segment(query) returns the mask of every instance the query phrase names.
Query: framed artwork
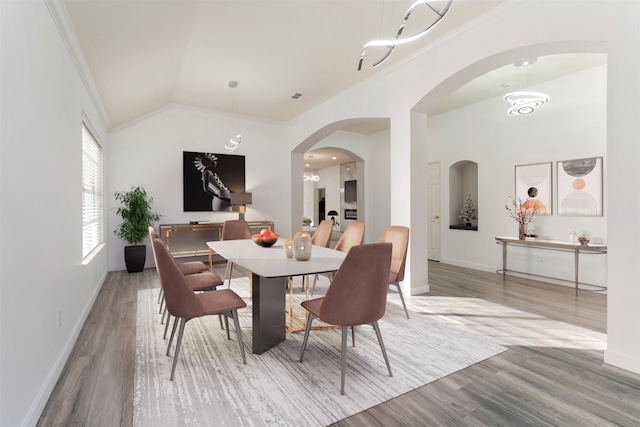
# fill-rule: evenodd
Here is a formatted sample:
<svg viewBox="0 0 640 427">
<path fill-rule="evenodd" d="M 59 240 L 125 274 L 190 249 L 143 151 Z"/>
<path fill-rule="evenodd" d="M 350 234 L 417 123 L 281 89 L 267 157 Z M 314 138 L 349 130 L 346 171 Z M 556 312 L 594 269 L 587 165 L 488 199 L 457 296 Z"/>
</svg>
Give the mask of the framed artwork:
<svg viewBox="0 0 640 427">
<path fill-rule="evenodd" d="M 552 162 L 546 163 L 519 165 L 515 166 L 515 201 L 520 200 L 522 203 L 522 207 L 535 215 L 552 215 Z"/>
<path fill-rule="evenodd" d="M 231 211 L 231 193 L 241 193 L 245 191 L 245 156 L 184 151 L 183 156 L 183 207 L 185 212 L 206 211 Z"/>
<path fill-rule="evenodd" d="M 603 216 L 603 157 L 588 158 L 562 161 L 557 161 L 557 215 L 580 216 Z"/>
</svg>

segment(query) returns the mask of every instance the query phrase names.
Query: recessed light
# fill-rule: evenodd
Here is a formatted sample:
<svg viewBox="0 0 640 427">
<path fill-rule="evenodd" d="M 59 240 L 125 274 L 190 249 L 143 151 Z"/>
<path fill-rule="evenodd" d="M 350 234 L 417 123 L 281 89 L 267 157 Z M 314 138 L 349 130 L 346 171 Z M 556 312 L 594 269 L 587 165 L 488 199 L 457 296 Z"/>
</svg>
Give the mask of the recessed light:
<svg viewBox="0 0 640 427">
<path fill-rule="evenodd" d="M 305 167 L 310 167 L 310 164 L 306 163 L 308 164 L 305 164 Z"/>
<path fill-rule="evenodd" d="M 334 156 L 333 155 L 332 160 L 336 160 L 338 158 Z"/>
</svg>

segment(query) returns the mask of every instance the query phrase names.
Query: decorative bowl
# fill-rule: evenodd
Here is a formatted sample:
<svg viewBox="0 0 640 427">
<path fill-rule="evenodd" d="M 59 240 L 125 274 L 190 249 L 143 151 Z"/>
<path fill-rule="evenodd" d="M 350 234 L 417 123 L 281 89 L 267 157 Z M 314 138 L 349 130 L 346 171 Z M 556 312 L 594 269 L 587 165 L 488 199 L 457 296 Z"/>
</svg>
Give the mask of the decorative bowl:
<svg viewBox="0 0 640 427">
<path fill-rule="evenodd" d="M 252 237 L 253 242 L 259 246 L 264 247 L 271 247 L 276 243 L 278 239 L 278 234 L 270 232 L 266 234 L 260 233 L 262 234 L 254 234 Z"/>
<path fill-rule="evenodd" d="M 580 236 L 578 239 L 579 243 L 584 246 L 588 245 L 588 244 L 590 240 L 588 237 L 584 236 Z"/>
</svg>

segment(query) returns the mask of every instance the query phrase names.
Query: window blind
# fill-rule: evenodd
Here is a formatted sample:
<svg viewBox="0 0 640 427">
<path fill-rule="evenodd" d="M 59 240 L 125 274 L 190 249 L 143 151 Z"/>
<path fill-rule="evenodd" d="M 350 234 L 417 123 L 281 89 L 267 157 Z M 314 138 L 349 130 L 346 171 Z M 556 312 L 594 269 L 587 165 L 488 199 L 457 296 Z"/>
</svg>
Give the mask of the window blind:
<svg viewBox="0 0 640 427">
<path fill-rule="evenodd" d="M 82 197 L 83 239 L 83 247 L 82 256 L 84 260 L 96 247 L 102 243 L 102 225 L 103 221 L 102 206 L 103 201 L 102 188 L 102 148 L 92 133 L 87 125 L 83 121 L 82 132 L 82 181 L 83 193 Z"/>
</svg>

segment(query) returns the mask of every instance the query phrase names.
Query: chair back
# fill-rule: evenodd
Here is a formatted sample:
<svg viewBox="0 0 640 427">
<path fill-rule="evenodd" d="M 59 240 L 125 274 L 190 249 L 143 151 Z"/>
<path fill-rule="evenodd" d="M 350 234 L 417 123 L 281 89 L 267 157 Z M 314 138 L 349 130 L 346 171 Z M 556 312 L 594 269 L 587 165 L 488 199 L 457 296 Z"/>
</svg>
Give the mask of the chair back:
<svg viewBox="0 0 640 427">
<path fill-rule="evenodd" d="M 319 311 L 321 320 L 333 325 L 352 326 L 372 323 L 378 320 L 384 315 L 386 306 L 389 272 L 391 261 L 392 243 L 375 243 L 361 245 L 352 247 L 336 274 L 327 291 Z"/>
<path fill-rule="evenodd" d="M 347 227 L 343 233 L 336 245 L 335 250 L 341 251 L 347 253 L 353 246 L 357 246 L 362 244 L 364 239 L 365 225 L 364 223 L 356 222 L 351 222 Z"/>
<path fill-rule="evenodd" d="M 331 236 L 333 228 L 333 221 L 329 220 L 322 220 L 313 235 L 311 241 L 312 245 L 322 246 L 327 248 L 330 246 Z"/>
<path fill-rule="evenodd" d="M 247 222 L 244 220 L 237 219 L 239 220 L 226 220 L 223 226 L 221 240 L 229 240 L 248 239 L 252 238 L 252 234 L 249 226 Z"/>
<path fill-rule="evenodd" d="M 189 288 L 185 282 L 185 277 L 162 241 L 158 237 L 152 242 L 156 256 L 156 267 L 159 273 L 167 309 L 172 316 L 188 320 L 196 317 L 204 316 L 204 309 L 202 304 L 193 291 Z"/>
<path fill-rule="evenodd" d="M 154 263 L 157 267 L 157 259 L 155 250 L 155 246 L 153 244 L 153 240 L 160 237 L 156 231 L 155 231 L 154 227 L 150 226 L 148 228 L 149 232 L 149 236 L 151 244 L 153 256 L 154 258 Z"/>
<path fill-rule="evenodd" d="M 393 246 L 392 258 L 390 272 L 392 276 L 395 276 L 395 280 L 390 280 L 390 282 L 400 282 L 404 280 L 405 266 L 408 246 L 409 236 L 409 228 L 404 226 L 388 226 L 381 237 L 379 242 L 390 242 Z"/>
</svg>

